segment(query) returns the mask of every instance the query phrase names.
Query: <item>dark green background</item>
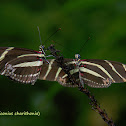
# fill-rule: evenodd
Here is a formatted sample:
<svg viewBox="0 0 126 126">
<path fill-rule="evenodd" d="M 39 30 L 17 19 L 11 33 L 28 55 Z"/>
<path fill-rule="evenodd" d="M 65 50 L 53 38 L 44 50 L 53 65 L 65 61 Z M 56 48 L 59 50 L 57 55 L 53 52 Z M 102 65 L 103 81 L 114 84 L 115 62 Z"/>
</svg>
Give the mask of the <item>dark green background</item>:
<svg viewBox="0 0 126 126">
<path fill-rule="evenodd" d="M 55 34 L 50 40 L 45 43 L 46 47 L 53 43 L 52 40 L 56 41 L 55 45 L 57 49 L 61 50 L 61 53 L 67 58 L 74 58 L 74 54 L 80 50 L 83 44 L 89 37 L 91 38 L 88 42 L 83 48 L 80 54 L 81 54 L 82 59 L 86 58 L 91 59 L 106 59 L 126 63 L 126 0 L 111 0 L 107 1 L 97 0 L 44 0 L 41 1 L 39 0 L 14 0 L 10 2 L 9 0 L 0 0 L 0 46 L 10 46 L 26 48 L 30 49 L 37 50 L 40 44 L 38 31 L 37 30 L 37 26 L 40 26 L 41 35 L 43 42 L 54 32 L 59 28 L 62 28 L 62 30 Z M 40 111 L 41 115 L 40 117 L 34 116 L 0 116 L 0 126 L 29 126 L 45 126 L 47 125 L 56 126 L 106 126 L 107 125 L 96 112 L 92 111 L 87 96 L 78 91 L 78 89 L 74 88 L 69 88 L 63 87 L 56 82 L 42 81 L 38 80 L 34 86 L 16 83 L 9 80 L 6 77 L 0 76 L 0 111 L 4 112 L 8 111 L 12 112 L 19 111 L 19 112 L 28 111 L 32 112 L 36 111 Z M 118 126 L 126 126 L 126 83 L 121 84 L 112 84 L 109 88 L 101 89 L 97 89 L 89 88 L 101 105 L 101 107 L 105 109 L 109 116 L 112 117 Z M 60 44 L 64 46 L 60 46 Z"/>
</svg>

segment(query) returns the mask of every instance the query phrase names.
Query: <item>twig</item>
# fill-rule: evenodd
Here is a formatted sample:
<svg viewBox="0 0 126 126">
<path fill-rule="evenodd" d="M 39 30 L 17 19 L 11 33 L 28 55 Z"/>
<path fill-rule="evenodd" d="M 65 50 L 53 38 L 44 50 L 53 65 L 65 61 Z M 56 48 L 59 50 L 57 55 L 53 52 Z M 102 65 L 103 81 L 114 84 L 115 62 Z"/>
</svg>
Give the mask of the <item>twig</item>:
<svg viewBox="0 0 126 126">
<path fill-rule="evenodd" d="M 103 111 L 100 107 L 100 106 L 97 101 L 93 95 L 91 95 L 91 93 L 87 88 L 83 88 L 82 86 L 78 88 L 80 89 L 79 90 L 87 95 L 88 97 L 91 101 L 89 104 L 91 105 L 93 110 L 100 114 L 100 115 L 105 122 L 110 126 L 115 126 L 115 125 L 112 119 L 110 119 L 104 109 Z"/>
<path fill-rule="evenodd" d="M 91 101 L 89 104 L 93 107 L 91 108 L 98 113 L 99 113 L 99 114 L 106 123 L 110 126 L 115 126 L 115 125 L 112 119 L 110 119 L 104 109 L 103 111 L 100 107 L 100 106 L 97 101 L 91 93 L 87 88 L 83 88 L 83 87 L 78 85 L 80 85 L 80 83 L 78 83 L 75 79 L 70 73 L 69 70 L 70 72 L 70 68 L 64 63 L 64 59 L 63 56 L 62 56 L 58 53 L 61 51 L 56 50 L 52 44 L 48 49 L 50 50 L 52 55 L 56 58 L 56 61 L 59 66 L 60 67 L 61 67 L 68 76 L 69 77 L 69 81 L 74 85 L 76 84 L 77 85 L 79 86 L 79 90 L 80 91 L 83 93 L 85 93 Z"/>
</svg>

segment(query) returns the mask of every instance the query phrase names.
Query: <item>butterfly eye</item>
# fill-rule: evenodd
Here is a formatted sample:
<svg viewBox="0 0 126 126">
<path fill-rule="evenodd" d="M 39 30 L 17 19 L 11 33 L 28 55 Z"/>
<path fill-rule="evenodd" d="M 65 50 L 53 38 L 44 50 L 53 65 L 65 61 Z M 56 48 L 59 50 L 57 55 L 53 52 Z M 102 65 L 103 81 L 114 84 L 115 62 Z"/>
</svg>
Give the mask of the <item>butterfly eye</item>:
<svg viewBox="0 0 126 126">
<path fill-rule="evenodd" d="M 80 59 L 80 55 L 79 54 L 75 54 L 75 58 L 78 59 Z"/>
</svg>

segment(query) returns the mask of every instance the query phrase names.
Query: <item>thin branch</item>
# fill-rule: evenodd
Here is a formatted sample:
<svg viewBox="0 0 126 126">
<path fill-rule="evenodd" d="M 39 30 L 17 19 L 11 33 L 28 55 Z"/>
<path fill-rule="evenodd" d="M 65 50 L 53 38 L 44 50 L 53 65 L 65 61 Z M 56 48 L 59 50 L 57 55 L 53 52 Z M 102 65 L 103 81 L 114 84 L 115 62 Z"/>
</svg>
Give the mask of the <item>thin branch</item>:
<svg viewBox="0 0 126 126">
<path fill-rule="evenodd" d="M 80 89 L 79 90 L 87 95 L 88 97 L 91 101 L 89 104 L 93 107 L 91 108 L 98 113 L 99 113 L 99 114 L 106 123 L 110 126 L 115 126 L 115 125 L 112 119 L 110 119 L 104 109 L 103 111 L 100 107 L 100 106 L 95 98 L 87 88 L 83 88 L 82 86 L 78 88 Z"/>
<path fill-rule="evenodd" d="M 100 106 L 95 98 L 87 88 L 83 88 L 82 86 L 79 86 L 80 84 L 81 83 L 78 83 L 75 79 L 70 73 L 69 70 L 71 69 L 64 63 L 64 59 L 63 56 L 62 56 L 58 53 L 61 51 L 56 50 L 52 44 L 48 49 L 50 50 L 52 55 L 56 58 L 56 63 L 57 61 L 58 66 L 62 68 L 67 75 L 68 73 L 69 81 L 74 85 L 76 84 L 77 86 L 78 84 L 79 88 L 79 92 L 80 91 L 85 94 L 87 95 L 91 102 L 89 103 L 92 107 L 92 108 L 95 112 L 99 113 L 99 114 L 106 123 L 110 126 L 115 126 L 115 125 L 112 119 L 110 119 L 104 109 L 103 111 L 100 107 Z"/>
</svg>

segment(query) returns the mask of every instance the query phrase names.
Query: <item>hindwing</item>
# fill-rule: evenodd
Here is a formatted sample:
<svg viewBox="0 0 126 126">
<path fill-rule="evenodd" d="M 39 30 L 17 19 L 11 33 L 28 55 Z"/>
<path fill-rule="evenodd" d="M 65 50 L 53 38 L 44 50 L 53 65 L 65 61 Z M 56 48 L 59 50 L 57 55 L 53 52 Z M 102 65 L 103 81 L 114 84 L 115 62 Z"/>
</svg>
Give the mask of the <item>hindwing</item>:
<svg viewBox="0 0 126 126">
<path fill-rule="evenodd" d="M 36 82 L 36 81 L 39 77 L 41 70 L 42 64 L 43 66 L 43 61 L 40 61 L 37 56 L 26 56 L 22 57 L 16 58 L 6 63 L 5 66 L 4 71 L 0 74 L 7 76 L 13 80 L 23 83 L 32 83 L 32 84 Z"/>
<path fill-rule="evenodd" d="M 67 75 L 61 67 L 60 68 L 55 59 L 48 59 L 49 63 L 48 65 L 44 63 L 41 68 L 42 69 L 39 77 L 40 80 L 56 81 L 59 83 L 64 86 L 71 87 L 77 87 L 75 86 L 74 86 L 71 84 Z M 66 59 L 63 61 L 67 62 L 71 60 L 70 59 Z"/>
</svg>

